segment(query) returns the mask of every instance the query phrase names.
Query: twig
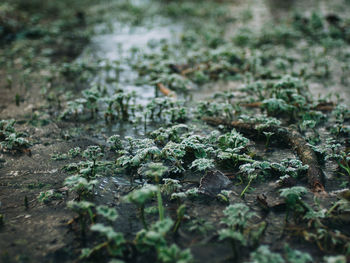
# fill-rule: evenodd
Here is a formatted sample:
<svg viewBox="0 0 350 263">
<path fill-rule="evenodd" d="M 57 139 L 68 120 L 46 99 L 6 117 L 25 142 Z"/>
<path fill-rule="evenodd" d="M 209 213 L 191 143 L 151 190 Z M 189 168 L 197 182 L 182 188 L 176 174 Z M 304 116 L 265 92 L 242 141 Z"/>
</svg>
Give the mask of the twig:
<svg viewBox="0 0 350 263">
<path fill-rule="evenodd" d="M 166 96 L 176 98 L 176 96 L 175 92 L 172 91 L 168 88 L 162 83 L 158 83 L 156 84 L 162 94 Z"/>
<path fill-rule="evenodd" d="M 333 110 L 335 106 L 334 103 L 330 102 L 329 103 L 325 102 L 326 103 L 320 103 L 315 106 L 311 108 L 312 110 L 325 111 L 331 111 Z M 254 102 L 241 104 L 239 105 L 241 106 L 249 108 L 257 108 L 261 107 L 263 103 L 260 101 L 256 101 L 258 102 Z"/>
</svg>

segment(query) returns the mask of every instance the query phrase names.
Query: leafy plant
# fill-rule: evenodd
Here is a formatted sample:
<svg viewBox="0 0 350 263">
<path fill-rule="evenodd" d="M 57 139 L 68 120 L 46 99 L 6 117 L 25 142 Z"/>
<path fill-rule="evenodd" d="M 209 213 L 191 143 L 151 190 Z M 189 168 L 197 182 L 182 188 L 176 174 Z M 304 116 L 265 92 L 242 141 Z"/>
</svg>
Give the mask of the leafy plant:
<svg viewBox="0 0 350 263">
<path fill-rule="evenodd" d="M 118 214 L 115 208 L 111 208 L 107 206 L 103 205 L 99 205 L 101 206 L 97 206 L 96 209 L 97 214 L 102 216 L 108 220 L 108 221 L 112 222 L 114 221 L 118 218 Z"/>
<path fill-rule="evenodd" d="M 275 134 L 272 132 L 263 132 L 266 137 L 266 144 L 265 142 L 266 149 L 269 145 L 271 136 Z"/>
<path fill-rule="evenodd" d="M 53 154 L 51 155 L 51 159 L 54 160 L 58 161 L 59 160 L 64 160 L 74 158 L 80 155 L 81 153 L 81 149 L 80 147 L 76 147 L 71 149 L 66 153 L 59 154 L 61 153 Z"/>
<path fill-rule="evenodd" d="M 189 231 L 193 232 L 197 232 L 205 236 L 211 231 L 215 229 L 212 223 L 211 224 L 208 220 L 201 218 L 194 218 L 188 223 L 188 227 Z"/>
<path fill-rule="evenodd" d="M 94 221 L 94 215 L 92 209 L 95 205 L 93 203 L 86 201 L 78 201 L 80 202 L 74 201 L 70 201 L 68 202 L 67 203 L 67 207 L 71 209 L 78 214 L 79 218 L 78 219 L 80 226 L 81 234 L 83 239 L 85 238 L 87 225 L 89 220 L 92 224 Z"/>
<path fill-rule="evenodd" d="M 123 149 L 123 145 L 119 135 L 114 135 L 112 136 L 107 139 L 107 143 L 111 144 L 111 150 L 115 150 L 114 151 Z"/>
<path fill-rule="evenodd" d="M 163 202 L 161 194 L 161 190 L 159 184 L 160 180 L 163 175 L 167 170 L 167 168 L 160 163 L 150 163 L 147 168 L 147 170 L 145 174 L 150 177 L 153 177 L 157 184 L 157 199 L 158 203 L 159 219 L 160 221 L 164 219 L 164 211 Z"/>
<path fill-rule="evenodd" d="M 237 257 L 240 246 L 245 246 L 249 243 L 245 235 L 246 228 L 248 224 L 248 220 L 255 216 L 255 212 L 250 212 L 249 207 L 242 203 L 238 203 L 233 205 L 230 205 L 223 211 L 225 216 L 220 222 L 224 224 L 228 227 L 220 230 L 219 231 L 219 240 L 228 239 L 232 242 L 231 243 L 234 255 L 234 257 Z"/>
<path fill-rule="evenodd" d="M 326 263 L 346 263 L 346 261 L 347 261 L 345 256 L 341 255 L 337 255 L 335 256 L 325 256 L 324 259 Z"/>
<path fill-rule="evenodd" d="M 251 258 L 250 263 L 283 263 L 285 262 L 281 255 L 270 251 L 269 247 L 265 245 L 260 245 L 257 250 L 251 253 Z"/>
<path fill-rule="evenodd" d="M 290 245 L 286 244 L 284 248 L 285 253 L 285 257 L 286 257 L 288 262 L 291 263 L 304 263 L 313 262 L 313 259 L 309 253 L 298 251 L 300 250 L 295 250 L 288 246 Z"/>
<path fill-rule="evenodd" d="M 191 188 L 184 192 L 177 192 L 172 194 L 171 196 L 171 200 L 176 199 L 181 200 L 185 200 L 187 198 L 193 199 L 194 198 L 198 197 L 198 196 L 200 192 L 198 188 Z"/>
<path fill-rule="evenodd" d="M 195 168 L 199 171 L 206 171 L 211 169 L 214 168 L 214 160 L 212 160 L 204 158 L 201 158 L 194 160 L 191 165 L 190 168 Z"/>
<path fill-rule="evenodd" d="M 115 257 L 116 256 L 121 256 L 123 255 L 123 251 L 125 248 L 124 246 L 126 242 L 122 233 L 115 232 L 113 228 L 109 226 L 106 226 L 100 223 L 95 223 L 97 224 L 92 225 L 90 229 L 93 231 L 97 232 L 101 235 L 105 237 L 107 241 L 95 246 L 91 249 L 87 248 L 82 249 L 80 259 L 90 258 L 92 254 L 102 249 L 102 248 L 106 248 L 109 254 L 110 255 Z"/>
<path fill-rule="evenodd" d="M 14 126 L 16 122 L 15 120 L 0 120 L 0 145 L 2 150 L 22 151 L 28 148 L 32 145 L 31 144 L 25 137 L 29 136 L 26 133 L 22 132 L 17 132 Z"/>
<path fill-rule="evenodd" d="M 167 243 L 165 237 L 166 235 L 170 230 L 173 225 L 173 221 L 169 218 L 167 218 L 161 221 L 158 221 L 151 225 L 149 230 L 145 229 L 143 229 L 137 233 L 135 240 L 137 246 L 140 251 L 146 251 L 152 249 L 156 249 L 159 255 L 159 250 L 164 247 L 166 247 Z"/>
<path fill-rule="evenodd" d="M 189 249 L 182 250 L 175 244 L 170 245 L 172 246 L 164 247 L 160 248 L 159 251 L 158 257 L 161 262 L 168 263 L 188 263 L 193 262 L 193 258 L 191 253 Z"/>
<path fill-rule="evenodd" d="M 85 178 L 80 175 L 72 175 L 74 176 L 67 177 L 64 182 L 64 186 L 65 185 L 69 187 L 73 190 L 77 192 L 80 197 L 86 196 L 89 195 L 94 188 L 98 181 L 96 180 L 91 180 L 89 181 Z"/>
<path fill-rule="evenodd" d="M 37 198 L 38 198 L 39 201 L 46 204 L 53 200 L 60 199 L 62 198 L 62 194 L 60 193 L 55 192 L 53 189 L 43 192 L 40 192 L 40 193 Z"/>
<path fill-rule="evenodd" d="M 259 173 L 267 174 L 267 176 L 270 172 L 271 168 L 271 164 L 265 161 L 263 162 L 258 161 L 254 161 L 251 163 L 245 164 L 240 166 L 240 170 L 246 174 L 247 174 L 248 179 L 248 183 L 241 193 L 241 197 L 243 197 L 246 191 L 247 191 L 251 184 L 253 180 L 254 180 L 258 177 Z"/>
<path fill-rule="evenodd" d="M 301 213 L 305 212 L 305 206 L 306 206 L 304 202 L 302 202 L 301 196 L 309 191 L 304 187 L 298 186 L 294 186 L 296 187 L 286 188 L 281 190 L 280 192 L 280 196 L 285 198 L 285 199 L 287 207 L 286 221 L 288 218 L 289 211 L 294 211 L 295 214 Z"/>
<path fill-rule="evenodd" d="M 161 192 L 169 196 L 173 193 L 180 189 L 182 187 L 179 180 L 177 180 L 169 178 L 163 178 L 162 182 L 163 181 L 164 182 L 161 187 Z"/>
<path fill-rule="evenodd" d="M 149 229 L 146 223 L 144 212 L 145 207 L 145 203 L 149 200 L 154 196 L 154 194 L 158 192 L 158 187 L 157 187 L 153 185 L 146 185 L 139 189 L 133 191 L 124 197 L 125 201 L 131 202 L 135 204 L 139 207 L 140 211 L 140 215 L 142 223 L 145 229 Z"/>
</svg>

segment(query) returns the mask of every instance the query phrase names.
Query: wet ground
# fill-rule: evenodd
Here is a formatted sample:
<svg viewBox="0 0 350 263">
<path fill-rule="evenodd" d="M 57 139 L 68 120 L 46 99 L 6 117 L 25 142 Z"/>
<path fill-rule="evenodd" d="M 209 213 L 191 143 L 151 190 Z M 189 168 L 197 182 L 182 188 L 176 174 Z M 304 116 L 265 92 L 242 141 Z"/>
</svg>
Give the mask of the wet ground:
<svg viewBox="0 0 350 263">
<path fill-rule="evenodd" d="M 18 77 L 22 75 L 20 71 L 13 74 L 12 90 L 5 89 L 7 72 L 1 70 L 0 87 L 0 119 L 14 118 L 19 121 L 16 127 L 29 133 L 33 145 L 30 149 L 30 153 L 13 153 L 5 152 L 0 155 L 0 214 L 4 216 L 4 225 L 0 225 L 0 262 L 75 262 L 83 246 L 81 241 L 67 223 L 76 215 L 66 207 L 66 201 L 76 198 L 75 194 L 70 192 L 62 185 L 67 173 L 61 169 L 69 160 L 55 161 L 50 158 L 54 153 L 64 153 L 76 146 L 84 148 L 90 145 L 106 145 L 105 139 L 114 134 L 144 138 L 147 132 L 142 124 L 118 123 L 106 125 L 102 115 L 100 119 L 81 122 L 57 120 L 57 108 L 48 106 L 49 102 L 39 95 L 41 79 L 45 79 L 46 73 L 42 68 L 37 77 L 31 80 L 28 89 Z M 88 81 L 88 86 L 105 86 L 107 94 L 113 95 L 118 88 L 126 92 L 136 92 L 135 104 L 145 105 L 156 96 L 156 88 L 143 80 L 129 62 L 139 49 L 143 52 L 157 52 L 157 43 L 162 40 L 177 43 L 187 26 L 186 19 L 168 17 L 159 11 L 156 16 L 144 19 L 141 24 L 134 26 L 124 22 L 111 20 L 107 23 L 95 25 L 89 44 L 82 46 L 80 55 L 71 59 L 71 63 L 98 64 L 98 70 Z M 210 197 L 202 200 L 186 201 L 188 217 L 184 222 L 185 227 L 193 218 L 200 218 L 213 225 L 214 229 L 210 229 L 204 240 L 201 234 L 181 229 L 174 239 L 181 248 L 190 248 L 197 262 L 232 262 L 230 242 L 219 243 L 215 228 L 219 226 L 226 205 Z M 225 39 L 231 39 L 242 25 L 259 33 L 268 22 L 278 22 L 293 11 L 311 7 L 326 13 L 336 12 L 342 14 L 346 13 L 347 9 L 339 10 L 343 3 L 333 4 L 331 10 L 328 5 L 318 1 L 281 1 L 271 0 L 267 1 L 235 1 L 230 5 L 233 21 L 225 32 Z M 264 194 L 271 199 L 278 199 L 272 182 L 268 182 L 253 184 L 254 191 L 249 191 L 246 195 L 244 201 L 257 215 L 254 221 L 259 222 L 263 220 L 267 222 L 265 234 L 259 242 L 269 245 L 273 251 L 281 252 L 286 241 L 296 249 L 306 250 L 318 263 L 325 254 L 320 254 L 316 245 L 298 241 L 301 237 L 285 235 L 284 222 L 285 213 L 279 211 L 263 212 L 256 200 L 257 196 Z M 135 207 L 123 203 L 120 198 L 134 187 L 127 176 L 100 178 L 95 194 L 95 204 L 106 204 L 115 207 L 119 213 L 119 218 L 114 224 L 115 228 L 131 238 L 142 226 L 138 219 Z M 329 63 L 333 78 L 325 80 L 315 78 L 309 81 L 309 90 L 313 96 L 323 96 L 329 92 L 338 93 L 340 98 L 349 106 L 350 93 L 346 83 L 340 81 L 342 73 L 336 63 L 338 59 L 330 55 L 325 58 Z M 222 80 L 202 85 L 194 85 L 190 92 L 191 96 L 184 96 L 181 92 L 177 92 L 177 98 L 190 98 L 186 103 L 191 104 L 198 101 L 210 98 L 215 92 L 233 90 L 238 98 L 246 96 L 237 90 L 245 84 L 240 79 L 230 81 Z M 296 155 L 289 149 L 273 144 L 267 152 L 263 142 L 252 142 L 251 149 L 266 160 L 276 162 L 284 158 L 292 158 Z M 338 167 L 328 163 L 324 171 L 329 182 L 326 186 L 327 193 L 338 189 L 337 181 L 331 181 Z M 44 204 L 38 200 L 38 194 L 51 188 L 63 197 Z M 235 181 L 229 203 L 235 203 L 243 201 L 239 195 L 245 186 Z M 185 187 L 199 186 L 201 177 L 187 174 L 183 179 L 191 182 Z M 41 120 L 49 120 L 47 125 L 31 125 L 27 123 L 38 113 Z M 169 215 L 174 218 L 176 206 L 169 200 L 164 200 Z M 307 48 L 302 40 L 297 46 L 297 51 L 291 50 L 292 55 L 298 56 Z M 336 198 L 333 194 L 322 201 L 327 209 Z M 18 107 L 14 101 L 14 94 L 19 94 L 23 100 Z M 308 193 L 305 198 L 306 202 L 312 203 L 314 194 Z M 79 91 L 73 89 L 70 97 L 79 97 Z M 134 262 L 146 262 L 147 258 L 143 256 Z M 248 259 L 249 251 L 244 251 L 243 261 Z M 65 98 L 67 91 L 59 93 L 58 97 Z M 14 67 L 21 62 L 14 58 Z M 244 16 L 253 17 L 245 21 Z M 108 70 L 108 65 L 117 65 L 112 67 Z M 309 51 L 317 53 L 318 49 Z M 322 136 L 327 137 L 327 131 Z M 350 50 L 341 50 L 345 53 Z"/>
</svg>

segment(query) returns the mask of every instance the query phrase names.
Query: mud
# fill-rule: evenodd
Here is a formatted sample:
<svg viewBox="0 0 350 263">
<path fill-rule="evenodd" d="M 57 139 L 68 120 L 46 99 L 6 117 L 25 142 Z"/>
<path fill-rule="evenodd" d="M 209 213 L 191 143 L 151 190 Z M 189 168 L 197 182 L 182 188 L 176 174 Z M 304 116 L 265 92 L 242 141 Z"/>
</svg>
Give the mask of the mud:
<svg viewBox="0 0 350 263">
<path fill-rule="evenodd" d="M 63 153 L 74 147 L 85 148 L 90 145 L 103 144 L 108 136 L 118 133 L 122 137 L 129 136 L 144 137 L 146 132 L 142 127 L 129 124 L 106 125 L 103 121 L 88 121 L 81 123 L 55 121 L 59 108 L 51 105 L 40 96 L 41 82 L 47 76 L 45 68 L 28 81 L 21 81 L 22 72 L 18 71 L 12 75 L 13 80 L 11 88 L 6 88 L 8 71 L 0 70 L 0 119 L 17 119 L 16 128 L 30 133 L 30 140 L 33 144 L 29 153 L 1 153 L 0 158 L 0 214 L 4 215 L 4 225 L 0 226 L 0 262 L 75 262 L 83 245 L 75 230 L 70 228 L 67 223 L 76 215 L 66 207 L 66 201 L 74 199 L 63 186 L 63 182 L 67 175 L 61 168 L 69 161 L 53 161 L 50 156 L 55 153 Z M 80 56 L 71 56 L 70 61 L 96 61 L 106 58 L 120 62 L 121 71 L 119 77 L 112 72 L 101 71 L 89 82 L 93 85 L 106 85 L 111 95 L 118 87 L 129 92 L 133 91 L 137 92 L 137 102 L 143 105 L 155 96 L 155 88 L 147 85 L 137 84 L 138 74 L 132 70 L 126 60 L 130 56 L 131 48 L 150 49 L 152 40 L 176 39 L 185 25 L 180 21 L 174 21 L 160 15 L 148 24 L 134 27 L 112 20 L 112 30 L 106 34 L 95 25 L 96 35 L 92 36 L 88 45 L 81 43 L 76 47 L 80 52 Z M 201 196 L 198 200 L 186 201 L 188 217 L 183 223 L 184 227 L 173 239 L 183 248 L 190 248 L 198 262 L 232 262 L 230 243 L 218 243 L 218 236 L 214 230 L 220 227 L 220 221 L 225 204 L 221 203 L 210 196 Z M 283 251 L 283 244 L 287 242 L 297 248 L 309 252 L 317 262 L 322 258 L 316 246 L 309 243 L 300 244 L 301 236 L 287 235 L 288 230 L 284 228 L 284 211 L 263 211 L 257 200 L 257 196 L 264 194 L 271 199 L 278 199 L 272 179 L 252 184 L 253 191 L 247 191 L 244 200 L 258 215 L 255 221 L 264 220 L 268 223 L 261 243 L 269 244 L 274 251 Z M 142 228 L 135 207 L 121 202 L 121 197 L 132 189 L 138 182 L 131 183 L 128 178 L 103 177 L 100 181 L 95 193 L 95 203 L 113 205 L 120 215 L 114 226 L 127 237 L 133 237 L 134 233 Z M 261 26 L 269 21 L 278 21 L 295 10 L 310 6 L 325 10 L 324 4 L 317 5 L 315 1 L 303 1 L 299 4 L 294 4 L 295 1 L 285 1 L 283 5 L 273 0 L 266 1 L 236 1 L 232 6 L 233 16 L 238 17 L 247 9 L 254 17 L 246 23 L 257 31 L 261 30 Z M 338 93 L 349 105 L 350 93 L 347 85 L 340 83 L 339 78 L 341 73 L 330 56 L 329 61 L 334 72 L 334 79 L 325 81 L 318 79 L 308 87 L 314 96 L 325 95 L 330 91 Z M 243 84 L 238 81 L 223 81 L 192 90 L 192 100 L 197 101 L 211 97 L 215 91 L 236 90 Z M 273 143 L 267 152 L 262 142 L 253 142 L 253 149 L 267 161 L 276 161 L 295 156 L 292 150 Z M 195 218 L 201 218 L 214 226 L 205 236 L 205 241 L 201 234 L 189 230 L 190 221 Z M 330 164 L 326 164 L 325 174 L 329 180 L 325 185 L 327 193 L 337 189 L 339 179 L 334 175 L 336 168 Z M 243 202 L 239 195 L 246 186 L 242 184 L 224 185 L 234 193 L 230 197 L 230 203 Z M 63 196 L 46 204 L 41 202 L 37 198 L 40 193 L 52 189 Z M 164 200 L 168 215 L 175 218 L 176 213 L 174 203 L 169 200 Z M 231 38 L 242 24 L 238 21 L 232 25 L 226 33 L 226 38 Z M 327 209 L 336 198 L 334 194 L 322 199 L 322 203 Z M 45 125 L 32 125 L 28 123 L 37 113 Z M 307 203 L 313 203 L 313 196 L 310 192 L 305 198 Z M 20 106 L 15 105 L 15 94 L 19 94 L 21 98 Z M 228 176 L 238 177 L 235 170 Z M 244 251 L 246 260 L 250 251 Z M 113 79 L 112 83 L 106 81 L 107 77 Z M 15 58 L 13 68 L 19 62 Z M 135 262 L 145 262 L 143 258 Z M 67 81 L 61 81 L 63 86 Z"/>
</svg>

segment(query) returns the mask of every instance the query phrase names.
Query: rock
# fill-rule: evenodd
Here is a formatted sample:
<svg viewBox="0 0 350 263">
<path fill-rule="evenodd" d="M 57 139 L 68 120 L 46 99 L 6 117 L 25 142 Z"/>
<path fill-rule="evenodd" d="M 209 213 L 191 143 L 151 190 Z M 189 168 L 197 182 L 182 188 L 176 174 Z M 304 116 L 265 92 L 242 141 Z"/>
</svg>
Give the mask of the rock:
<svg viewBox="0 0 350 263">
<path fill-rule="evenodd" d="M 271 209 L 275 211 L 280 211 L 285 210 L 286 207 L 285 200 L 279 196 L 272 195 L 269 193 L 265 193 L 267 194 L 259 194 L 256 199 L 259 205 L 266 211 L 270 210 Z"/>
<path fill-rule="evenodd" d="M 232 184 L 228 177 L 218 170 L 207 171 L 206 175 L 201 178 L 200 183 L 199 189 L 202 193 L 207 194 L 211 196 L 215 196 L 221 192 L 221 191 L 229 188 Z"/>
</svg>

